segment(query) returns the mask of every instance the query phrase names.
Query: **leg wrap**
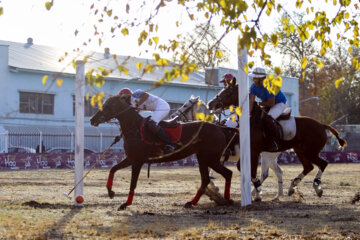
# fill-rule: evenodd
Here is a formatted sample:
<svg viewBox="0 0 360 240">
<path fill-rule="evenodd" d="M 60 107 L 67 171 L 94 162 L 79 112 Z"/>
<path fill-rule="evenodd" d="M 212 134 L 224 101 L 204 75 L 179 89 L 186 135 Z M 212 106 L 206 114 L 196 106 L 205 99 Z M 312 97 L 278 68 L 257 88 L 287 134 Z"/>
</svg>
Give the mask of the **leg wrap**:
<svg viewBox="0 0 360 240">
<path fill-rule="evenodd" d="M 231 181 L 226 181 L 225 186 L 224 197 L 225 199 L 230 200 L 230 193 Z"/>
<path fill-rule="evenodd" d="M 128 196 L 128 198 L 126 202 L 126 206 L 127 204 L 128 206 L 132 204 L 133 199 L 134 195 L 134 190 L 130 190 Z"/>
<path fill-rule="evenodd" d="M 113 182 L 114 178 L 114 172 L 110 172 L 108 178 L 106 186 L 108 189 L 112 189 Z"/>
<path fill-rule="evenodd" d="M 255 188 L 259 191 L 261 190 L 261 183 L 259 179 L 258 178 L 254 178 L 251 180 Z"/>
<path fill-rule="evenodd" d="M 194 205 L 196 205 L 197 204 L 199 200 L 202 195 L 203 194 L 199 191 L 198 191 L 194 198 L 191 200 L 191 204 Z"/>
</svg>

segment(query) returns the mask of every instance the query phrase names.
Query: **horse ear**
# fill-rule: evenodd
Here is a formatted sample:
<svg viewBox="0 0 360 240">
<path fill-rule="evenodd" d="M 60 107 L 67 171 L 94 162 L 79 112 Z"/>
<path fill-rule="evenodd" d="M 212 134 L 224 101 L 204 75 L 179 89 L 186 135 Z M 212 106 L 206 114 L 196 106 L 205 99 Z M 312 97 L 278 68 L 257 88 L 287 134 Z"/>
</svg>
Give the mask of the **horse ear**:
<svg viewBox="0 0 360 240">
<path fill-rule="evenodd" d="M 231 85 L 235 86 L 236 84 L 236 78 L 234 77 L 230 82 Z"/>
<path fill-rule="evenodd" d="M 200 96 L 198 96 L 197 95 L 196 100 L 199 100 Z"/>
</svg>

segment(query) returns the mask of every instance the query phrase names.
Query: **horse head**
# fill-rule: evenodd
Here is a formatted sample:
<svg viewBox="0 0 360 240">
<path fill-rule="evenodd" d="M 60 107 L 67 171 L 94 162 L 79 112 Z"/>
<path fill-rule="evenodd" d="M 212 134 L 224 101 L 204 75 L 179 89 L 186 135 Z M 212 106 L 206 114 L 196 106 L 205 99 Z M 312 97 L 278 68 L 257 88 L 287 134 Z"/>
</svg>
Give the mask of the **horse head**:
<svg viewBox="0 0 360 240">
<path fill-rule="evenodd" d="M 131 106 L 126 100 L 123 96 L 117 95 L 108 98 L 103 105 L 102 110 L 98 110 L 91 118 L 90 121 L 91 125 L 95 126 L 95 127 L 102 123 L 103 123 L 107 122 L 116 117 L 120 115 L 124 112 L 131 108 Z"/>
<path fill-rule="evenodd" d="M 222 111 L 232 105 L 238 105 L 238 86 L 235 82 L 234 84 L 230 84 L 228 85 L 217 94 L 214 98 L 209 101 L 208 105 L 209 109 L 218 112 L 218 113 Z"/>
<path fill-rule="evenodd" d="M 192 96 L 191 96 L 189 100 L 188 100 L 178 109 L 170 116 L 172 118 L 179 117 L 179 120 L 184 121 L 194 120 L 193 117 L 193 111 L 191 111 L 198 102 L 199 100 L 199 96 L 196 97 Z"/>
</svg>

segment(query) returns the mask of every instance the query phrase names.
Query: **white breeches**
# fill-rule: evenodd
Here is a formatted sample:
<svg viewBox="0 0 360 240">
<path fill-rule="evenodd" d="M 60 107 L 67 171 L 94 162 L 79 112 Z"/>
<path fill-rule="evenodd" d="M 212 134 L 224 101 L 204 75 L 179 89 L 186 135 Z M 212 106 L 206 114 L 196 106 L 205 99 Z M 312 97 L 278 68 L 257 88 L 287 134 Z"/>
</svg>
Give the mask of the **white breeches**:
<svg viewBox="0 0 360 240">
<path fill-rule="evenodd" d="M 272 116 L 274 120 L 275 119 L 278 118 L 282 113 L 287 106 L 288 108 L 288 105 L 281 102 L 276 104 L 272 107 L 271 108 L 269 111 L 268 115 Z"/>
<path fill-rule="evenodd" d="M 234 128 L 238 127 L 238 122 L 237 122 L 238 120 L 236 116 L 236 113 L 232 113 L 234 114 L 230 115 L 230 117 L 228 117 L 224 125 L 228 127 Z M 235 121 L 233 121 L 233 117 L 235 114 Z"/>
<path fill-rule="evenodd" d="M 157 123 L 158 123 L 165 118 L 168 114 L 170 110 L 170 108 L 169 104 L 165 102 L 159 101 L 156 107 L 156 108 L 153 112 L 151 119 Z"/>
</svg>

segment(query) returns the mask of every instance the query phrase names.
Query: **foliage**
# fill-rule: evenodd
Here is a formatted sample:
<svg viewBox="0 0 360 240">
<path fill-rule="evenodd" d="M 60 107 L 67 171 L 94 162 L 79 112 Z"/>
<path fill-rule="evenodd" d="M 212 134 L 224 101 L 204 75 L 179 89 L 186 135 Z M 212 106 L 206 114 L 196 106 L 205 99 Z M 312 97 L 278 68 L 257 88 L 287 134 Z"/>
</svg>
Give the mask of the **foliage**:
<svg viewBox="0 0 360 240">
<path fill-rule="evenodd" d="M 158 35 L 158 31 L 162 24 L 156 21 L 158 15 L 170 5 L 177 4 L 177 8 L 186 11 L 185 19 L 180 19 L 176 22 L 176 26 L 180 26 L 183 20 L 198 22 L 207 22 L 225 29 L 224 34 L 217 40 L 221 42 L 223 36 L 232 31 L 239 32 L 238 43 L 239 49 L 246 48 L 250 57 L 256 52 L 261 53 L 260 57 L 264 65 L 274 68 L 270 54 L 267 49 L 268 45 L 277 48 L 283 35 L 279 35 L 277 31 L 263 32 L 261 26 L 267 18 L 275 18 L 277 14 L 282 14 L 281 26 L 288 37 L 292 37 L 300 44 L 315 41 L 320 47 L 317 55 L 324 57 L 333 47 L 333 36 L 349 45 L 348 52 L 352 52 L 359 47 L 359 30 L 358 21 L 359 15 L 358 11 L 359 5 L 358 1 L 345 0 L 333 1 L 324 0 L 315 2 L 311 1 L 298 0 L 289 2 L 277 0 L 256 0 L 252 1 L 238 0 L 205 0 L 201 1 L 185 0 L 174 1 L 170 0 L 159 0 L 157 5 L 153 6 L 151 2 L 143 2 L 139 5 L 138 1 L 126 2 L 123 8 L 109 1 L 91 2 L 90 11 L 98 20 L 98 24 L 94 25 L 94 36 L 89 38 L 88 42 L 94 38 L 101 46 L 103 33 L 100 29 L 104 24 L 114 37 L 128 37 L 136 26 L 141 26 L 142 30 L 138 34 L 138 46 L 144 48 L 149 48 L 153 51 L 157 66 L 167 66 L 163 78 L 158 80 L 161 84 L 179 77 L 185 81 L 191 73 L 198 70 L 198 66 L 194 65 L 190 59 L 191 53 L 184 50 L 178 40 L 180 36 L 175 39 L 162 40 Z M 318 66 L 322 65 L 318 57 L 309 57 L 305 51 L 300 60 L 301 79 L 305 79 L 306 68 L 312 62 Z M 288 8 L 293 8 L 306 13 L 306 19 L 298 24 L 288 13 Z M 160 54 L 173 53 L 173 58 L 177 64 L 170 65 Z M 130 13 L 134 13 L 134 9 L 143 13 L 148 8 L 147 17 L 131 17 Z M 145 65 L 138 70 L 144 74 L 153 70 L 155 66 Z M 360 70 L 359 57 L 355 55 L 351 61 L 356 70 Z M 46 9 L 50 10 L 54 5 L 54 0 L 45 2 Z M 247 72 L 255 63 L 251 62 L 243 69 Z M 222 57 L 220 51 L 213 51 L 218 59 Z M 320 8 L 315 6 L 321 2 Z M 76 29 L 75 36 L 80 30 Z M 119 71 L 124 70 L 119 66 Z"/>
</svg>

